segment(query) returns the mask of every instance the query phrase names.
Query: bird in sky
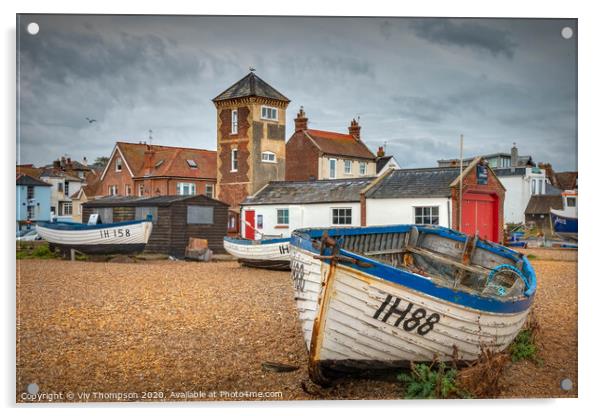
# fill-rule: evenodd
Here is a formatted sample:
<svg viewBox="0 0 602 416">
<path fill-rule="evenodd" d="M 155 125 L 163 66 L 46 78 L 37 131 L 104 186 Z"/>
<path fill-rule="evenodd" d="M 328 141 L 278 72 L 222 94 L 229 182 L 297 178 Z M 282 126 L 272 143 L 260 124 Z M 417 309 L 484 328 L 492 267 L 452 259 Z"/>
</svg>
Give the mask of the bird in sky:
<svg viewBox="0 0 602 416">
<path fill-rule="evenodd" d="M 96 122 L 98 121 L 95 119 L 91 119 L 87 117 L 85 118 L 90 124 Z"/>
</svg>

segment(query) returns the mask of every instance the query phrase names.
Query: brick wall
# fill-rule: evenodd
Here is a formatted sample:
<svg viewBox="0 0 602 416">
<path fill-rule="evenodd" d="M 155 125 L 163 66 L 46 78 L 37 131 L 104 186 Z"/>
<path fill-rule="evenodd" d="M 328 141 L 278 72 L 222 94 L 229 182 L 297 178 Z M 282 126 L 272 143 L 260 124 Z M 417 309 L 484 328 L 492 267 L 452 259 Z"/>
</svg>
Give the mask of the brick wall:
<svg viewBox="0 0 602 416">
<path fill-rule="evenodd" d="M 105 196 L 109 195 L 109 187 L 116 184 L 118 188 L 118 195 L 125 196 L 126 185 L 130 185 L 134 190 L 134 182 L 122 158 L 120 173 L 116 171 L 116 164 L 118 156 L 117 156 L 111 161 L 99 188 L 99 192 L 100 196 Z"/>
<path fill-rule="evenodd" d="M 285 180 L 307 180 L 314 179 L 318 179 L 319 173 L 319 151 L 306 136 L 303 131 L 296 131 L 286 145 L 286 153 Z"/>
</svg>

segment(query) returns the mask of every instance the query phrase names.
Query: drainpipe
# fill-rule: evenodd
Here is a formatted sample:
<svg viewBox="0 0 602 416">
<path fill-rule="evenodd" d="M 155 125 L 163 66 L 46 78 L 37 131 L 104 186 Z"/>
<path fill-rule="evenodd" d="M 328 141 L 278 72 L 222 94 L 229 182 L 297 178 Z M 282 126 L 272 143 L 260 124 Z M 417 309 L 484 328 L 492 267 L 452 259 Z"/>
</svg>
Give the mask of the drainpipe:
<svg viewBox="0 0 602 416">
<path fill-rule="evenodd" d="M 459 210 L 458 231 L 461 231 L 462 217 L 462 205 L 463 199 L 462 201 L 463 193 L 463 179 L 462 175 L 463 171 L 463 134 L 461 134 L 460 141 L 460 173 L 459 196 Z"/>
</svg>

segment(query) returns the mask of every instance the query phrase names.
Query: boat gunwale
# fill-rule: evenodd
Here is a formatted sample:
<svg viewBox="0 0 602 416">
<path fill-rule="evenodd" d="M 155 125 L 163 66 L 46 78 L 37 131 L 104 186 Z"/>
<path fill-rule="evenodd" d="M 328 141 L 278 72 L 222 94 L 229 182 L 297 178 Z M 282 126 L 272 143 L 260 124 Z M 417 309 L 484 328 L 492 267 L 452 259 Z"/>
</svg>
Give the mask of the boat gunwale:
<svg viewBox="0 0 602 416">
<path fill-rule="evenodd" d="M 291 240 L 291 237 L 283 238 L 264 239 L 258 240 L 253 240 L 241 238 L 229 237 L 224 237 L 223 241 L 231 244 L 246 245 L 265 245 L 272 244 L 289 243 Z"/>
<path fill-rule="evenodd" d="M 152 220 L 148 219 L 142 219 L 144 220 L 123 221 L 125 222 L 109 223 L 95 224 L 91 225 L 87 224 L 64 222 L 52 222 L 48 221 L 44 222 L 38 222 L 35 227 L 39 227 L 59 231 L 85 231 L 119 227 L 125 226 L 136 225 L 141 224 L 147 222 L 152 223 Z"/>
</svg>

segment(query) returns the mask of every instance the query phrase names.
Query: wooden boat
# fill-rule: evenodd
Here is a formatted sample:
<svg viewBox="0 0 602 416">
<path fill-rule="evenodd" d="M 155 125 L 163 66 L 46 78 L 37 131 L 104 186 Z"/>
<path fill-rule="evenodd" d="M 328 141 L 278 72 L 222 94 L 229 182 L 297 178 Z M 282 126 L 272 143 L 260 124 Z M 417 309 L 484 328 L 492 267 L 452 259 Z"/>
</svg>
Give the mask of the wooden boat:
<svg viewBox="0 0 602 416">
<path fill-rule="evenodd" d="M 257 240 L 244 239 L 240 238 L 224 237 L 224 247 L 227 252 L 238 259 L 239 262 L 247 266 L 277 270 L 290 270 L 290 238 L 268 238 Z"/>
<path fill-rule="evenodd" d="M 550 218 L 554 232 L 558 236 L 564 239 L 574 241 L 578 241 L 578 227 L 577 204 L 577 191 L 566 191 L 562 193 L 563 209 L 561 210 L 550 209 Z"/>
<path fill-rule="evenodd" d="M 140 252 L 144 250 L 152 231 L 152 222 L 150 218 L 144 220 L 102 224 L 88 224 L 57 222 L 50 222 L 40 223 L 36 225 L 37 232 L 43 239 L 63 250 L 73 249 L 88 254 L 124 254 Z"/>
<path fill-rule="evenodd" d="M 396 225 L 355 228 L 300 229 L 293 232 L 291 240 L 291 270 L 296 302 L 309 355 L 309 369 L 312 380 L 320 384 L 327 384 L 343 372 L 407 367 L 411 362 L 452 361 L 472 361 L 477 359 L 484 348 L 496 351 L 504 350 L 516 336 L 526 319 L 536 291 L 536 279 L 534 271 L 526 257 L 510 249 L 442 227 L 432 226 Z"/>
</svg>

